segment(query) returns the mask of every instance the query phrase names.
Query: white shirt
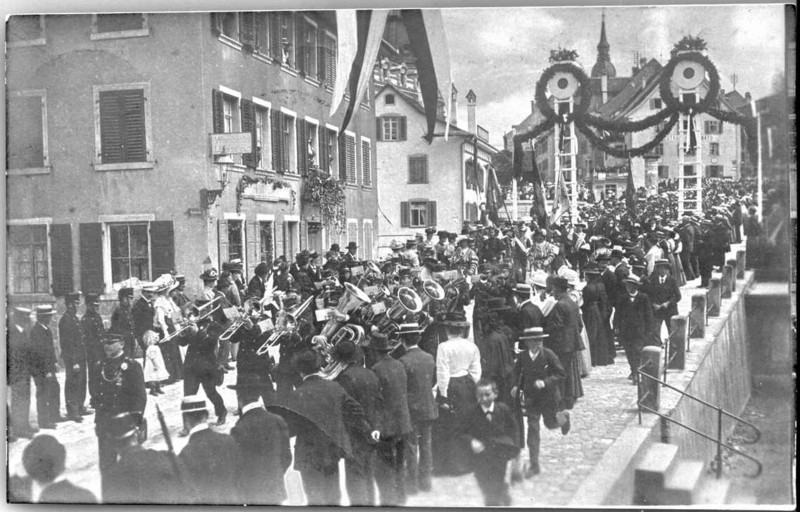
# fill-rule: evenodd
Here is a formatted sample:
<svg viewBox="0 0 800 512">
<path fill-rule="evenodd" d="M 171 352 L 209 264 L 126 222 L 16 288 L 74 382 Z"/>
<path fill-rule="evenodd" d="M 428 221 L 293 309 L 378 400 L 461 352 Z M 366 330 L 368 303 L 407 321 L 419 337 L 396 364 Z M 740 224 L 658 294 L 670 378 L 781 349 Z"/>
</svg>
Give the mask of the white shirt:
<svg viewBox="0 0 800 512">
<path fill-rule="evenodd" d="M 494 412 L 495 406 L 495 402 L 491 402 L 493 403 L 487 408 L 484 408 L 482 405 L 481 407 L 484 414 L 493 414 Z"/>
<path fill-rule="evenodd" d="M 469 375 L 476 384 L 481 375 L 480 351 L 474 343 L 464 338 L 452 338 L 438 346 L 436 359 L 437 373 L 437 384 L 440 396 L 447 397 L 449 379 Z"/>
</svg>

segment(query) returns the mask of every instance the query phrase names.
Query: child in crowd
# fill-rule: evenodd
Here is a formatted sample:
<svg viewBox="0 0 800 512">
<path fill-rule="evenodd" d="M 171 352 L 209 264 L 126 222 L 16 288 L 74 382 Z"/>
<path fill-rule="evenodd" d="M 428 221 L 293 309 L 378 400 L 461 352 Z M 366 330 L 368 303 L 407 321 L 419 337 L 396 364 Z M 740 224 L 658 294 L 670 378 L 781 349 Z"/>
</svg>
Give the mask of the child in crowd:
<svg viewBox="0 0 800 512">
<path fill-rule="evenodd" d="M 155 396 L 164 393 L 161 388 L 161 382 L 169 379 L 169 374 L 166 368 L 162 353 L 158 346 L 159 337 L 157 333 L 151 330 L 147 330 L 143 336 L 143 340 L 146 347 L 143 368 L 145 384 L 150 390 L 149 394 Z"/>
<path fill-rule="evenodd" d="M 520 450 L 517 441 L 519 436 L 517 423 L 509 406 L 501 402 L 496 402 L 498 390 L 497 384 L 491 379 L 481 379 L 476 386 L 477 405 L 466 415 L 461 438 L 469 441 L 469 447 L 473 455 L 474 471 L 477 482 L 484 496 L 486 506 L 511 506 L 511 501 L 508 486 L 505 480 L 507 462 L 517 456 Z"/>
</svg>

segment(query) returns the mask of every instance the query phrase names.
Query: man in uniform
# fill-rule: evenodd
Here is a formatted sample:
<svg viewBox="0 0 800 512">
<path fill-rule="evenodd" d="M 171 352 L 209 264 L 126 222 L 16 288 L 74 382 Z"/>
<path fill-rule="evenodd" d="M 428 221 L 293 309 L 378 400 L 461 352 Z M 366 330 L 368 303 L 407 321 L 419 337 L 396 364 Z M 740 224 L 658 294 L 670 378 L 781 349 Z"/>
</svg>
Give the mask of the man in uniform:
<svg viewBox="0 0 800 512">
<path fill-rule="evenodd" d="M 135 328 L 132 314 L 131 303 L 133 296 L 133 288 L 126 287 L 120 289 L 118 293 L 119 304 L 112 314 L 109 332 L 122 335 L 125 339 L 124 351 L 126 356 L 130 357 L 134 357 L 135 343 Z"/>
<path fill-rule="evenodd" d="M 30 363 L 31 373 L 36 384 L 37 414 L 39 428 L 54 429 L 56 423 L 67 420 L 60 415 L 60 386 L 56 377 L 57 367 L 57 360 L 52 332 L 49 326 L 55 314 L 53 307 L 49 305 L 41 305 L 36 307 L 36 322 L 30 330 Z"/>
<path fill-rule="evenodd" d="M 8 366 L 8 383 L 11 390 L 11 402 L 9 423 L 11 427 L 12 435 L 16 437 L 30 437 L 39 430 L 32 427 L 29 421 L 31 388 L 30 347 L 29 334 L 31 326 L 31 310 L 23 307 L 14 307 L 13 324 L 8 330 L 9 343 Z"/>
<path fill-rule="evenodd" d="M 105 329 L 102 318 L 99 312 L 100 301 L 98 293 L 87 293 L 84 300 L 86 309 L 81 321 L 81 326 L 84 338 L 88 362 L 90 366 L 104 358 L 104 354 L 102 338 L 105 333 Z"/>
<path fill-rule="evenodd" d="M 196 395 L 183 397 L 181 408 L 184 428 L 189 432 L 189 441 L 180 453 L 179 459 L 186 471 L 185 477 L 189 481 L 192 492 L 188 501 L 203 505 L 241 504 L 237 490 L 241 477 L 240 473 L 242 462 L 238 444 L 230 435 L 212 430 L 207 423 L 208 413 L 205 400 Z"/>
<path fill-rule="evenodd" d="M 87 354 L 80 322 L 77 316 L 77 309 L 80 298 L 80 293 L 70 293 L 65 296 L 66 311 L 59 321 L 59 337 L 61 348 L 61 356 L 64 363 L 66 376 L 65 377 L 64 394 L 67 413 L 67 418 L 76 422 L 82 422 L 81 414 L 86 413 L 85 402 L 87 391 Z"/>
<path fill-rule="evenodd" d="M 102 492 L 105 501 L 108 494 L 108 480 L 106 476 L 110 468 L 116 464 L 120 449 L 112 431 L 112 419 L 122 413 L 130 413 L 138 425 L 141 424 L 142 416 L 147 401 L 142 368 L 138 362 L 123 355 L 124 338 L 115 334 L 105 334 L 102 340 L 105 358 L 94 363 L 90 371 L 89 380 L 90 402 L 96 411 L 95 422 L 95 429 L 98 440 L 98 450 Z"/>
<path fill-rule="evenodd" d="M 371 334 L 370 348 L 379 354 L 377 361 L 371 368 L 378 378 L 382 395 L 382 406 L 379 411 L 377 428 L 380 432 L 380 440 L 377 447 L 376 480 L 379 489 L 381 506 L 394 506 L 403 505 L 406 500 L 404 457 L 406 449 L 405 442 L 412 429 L 407 397 L 407 378 L 405 368 L 402 363 L 389 354 L 396 347 L 390 344 L 387 336 L 379 332 Z"/>
</svg>

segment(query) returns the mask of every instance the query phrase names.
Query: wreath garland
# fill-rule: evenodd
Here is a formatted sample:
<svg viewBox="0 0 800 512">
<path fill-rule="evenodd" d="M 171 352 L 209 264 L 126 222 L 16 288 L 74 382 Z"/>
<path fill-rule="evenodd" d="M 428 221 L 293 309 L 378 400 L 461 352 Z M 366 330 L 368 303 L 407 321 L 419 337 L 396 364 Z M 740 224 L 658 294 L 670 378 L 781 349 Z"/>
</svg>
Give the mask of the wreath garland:
<svg viewBox="0 0 800 512">
<path fill-rule="evenodd" d="M 311 166 L 307 174 L 302 195 L 303 200 L 319 206 L 322 219 L 326 227 L 337 233 L 341 233 L 345 230 L 346 222 L 346 199 L 344 187 L 339 181 L 333 179 L 331 175 L 315 166 Z"/>
<path fill-rule="evenodd" d="M 296 204 L 296 193 L 288 182 L 280 180 L 273 179 L 269 177 L 252 177 L 247 175 L 243 175 L 238 182 L 236 190 L 236 212 L 241 214 L 242 196 L 245 189 L 250 185 L 258 183 L 263 183 L 267 185 L 271 185 L 273 190 L 286 188 L 290 189 L 291 195 L 291 208 L 294 209 Z"/>
<path fill-rule="evenodd" d="M 536 106 L 543 115 L 544 120 L 526 132 L 516 135 L 513 140 L 515 150 L 513 162 L 515 176 L 521 176 L 522 166 L 522 143 L 530 141 L 554 127 L 557 122 L 563 125 L 573 121 L 576 127 L 592 145 L 613 156 L 620 158 L 638 157 L 649 153 L 663 141 L 678 121 L 680 114 L 693 115 L 705 113 L 721 121 L 743 126 L 748 136 L 748 145 L 756 140 L 756 126 L 754 119 L 735 112 L 724 111 L 716 107 L 720 88 L 719 74 L 713 63 L 698 50 L 703 50 L 693 41 L 694 46 L 676 52 L 662 71 L 659 83 L 659 93 L 665 105 L 663 109 L 645 118 L 636 121 L 625 118 L 613 120 L 588 112 L 591 101 L 591 81 L 583 69 L 571 62 L 557 62 L 546 69 L 536 83 L 534 97 Z M 708 75 L 709 89 L 704 98 L 695 104 L 685 104 L 673 95 L 671 88 L 673 72 L 679 63 L 687 60 L 701 64 Z M 560 116 L 548 102 L 546 91 L 550 80 L 559 72 L 571 73 L 579 83 L 579 101 L 575 102 L 572 114 Z M 595 130 L 608 132 L 612 135 L 620 136 L 627 133 L 640 132 L 658 125 L 665 121 L 665 125 L 658 131 L 651 141 L 639 147 L 619 149 L 613 147 L 602 137 L 596 134 Z M 758 154 L 751 150 L 751 155 L 755 158 Z"/>
</svg>

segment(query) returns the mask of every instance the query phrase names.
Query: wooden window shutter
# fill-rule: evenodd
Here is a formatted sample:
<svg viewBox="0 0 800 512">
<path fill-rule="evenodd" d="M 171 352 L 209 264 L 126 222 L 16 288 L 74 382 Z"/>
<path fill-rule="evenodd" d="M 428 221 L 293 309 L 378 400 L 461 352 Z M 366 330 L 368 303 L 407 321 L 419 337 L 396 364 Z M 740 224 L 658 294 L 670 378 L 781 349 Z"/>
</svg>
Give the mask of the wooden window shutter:
<svg viewBox="0 0 800 512">
<path fill-rule="evenodd" d="M 718 123 L 718 134 L 722 134 L 723 132 L 723 128 L 724 122 L 721 120 L 719 120 Z"/>
<path fill-rule="evenodd" d="M 276 259 L 280 256 L 285 254 L 284 243 L 284 222 L 278 222 L 275 227 L 275 239 L 274 243 L 275 247 L 275 252 L 272 258 Z"/>
<path fill-rule="evenodd" d="M 52 287 L 53 295 L 58 296 L 63 296 L 74 291 L 73 280 L 73 264 L 71 224 L 53 224 L 50 226 L 51 248 L 51 252 L 50 256 L 52 269 Z"/>
<path fill-rule="evenodd" d="M 336 59 L 337 43 L 335 38 L 326 34 L 325 41 L 326 50 L 325 53 L 325 68 L 326 80 L 329 86 L 333 86 L 335 81 L 336 65 Z"/>
<path fill-rule="evenodd" d="M 325 43 L 326 39 L 326 35 L 325 31 L 320 29 L 317 33 L 317 79 L 321 82 L 325 82 L 326 78 L 326 47 Z"/>
<path fill-rule="evenodd" d="M 255 23 L 256 13 L 252 12 L 243 12 L 239 14 L 239 39 L 245 48 L 251 51 L 255 48 Z"/>
<path fill-rule="evenodd" d="M 229 261 L 229 240 L 227 219 L 218 219 L 218 263 L 217 270 L 220 271 L 222 263 Z"/>
<path fill-rule="evenodd" d="M 437 208 L 436 201 L 429 201 L 427 204 L 427 212 L 428 226 L 435 227 L 437 223 Z"/>
<path fill-rule="evenodd" d="M 347 179 L 347 146 L 346 137 L 343 133 L 338 139 L 339 167 L 339 180 L 343 183 L 345 183 Z"/>
<path fill-rule="evenodd" d="M 297 130 L 296 138 L 298 171 L 300 175 L 305 176 L 308 170 L 307 132 L 307 125 L 305 119 L 298 119 L 296 124 Z"/>
<path fill-rule="evenodd" d="M 406 117 L 402 116 L 398 118 L 398 140 L 403 141 L 407 140 L 407 134 Z"/>
<path fill-rule="evenodd" d="M 281 44 L 281 20 L 280 22 L 281 12 L 271 12 L 268 14 L 269 20 L 269 55 L 274 59 L 280 62 L 282 53 Z"/>
<path fill-rule="evenodd" d="M 101 154 L 103 163 L 115 163 L 137 161 L 146 161 L 147 155 L 145 126 L 144 93 L 143 89 L 122 90 L 100 91 L 99 98 L 101 141 Z"/>
<path fill-rule="evenodd" d="M 410 227 L 410 203 L 406 201 L 401 202 L 401 227 Z"/>
<path fill-rule="evenodd" d="M 268 34 L 268 13 L 260 12 L 254 14 L 254 29 L 255 33 L 254 38 L 254 50 L 263 54 L 267 53 L 269 46 L 268 41 L 264 39 L 264 35 Z"/>
<path fill-rule="evenodd" d="M 104 293 L 103 245 L 102 226 L 100 223 L 81 223 L 79 227 L 80 249 L 81 290 L 85 293 Z"/>
<path fill-rule="evenodd" d="M 355 137 L 346 136 L 347 162 L 347 181 L 350 183 L 357 183 L 356 158 L 356 146 Z"/>
<path fill-rule="evenodd" d="M 299 247 L 300 250 L 307 249 L 307 221 L 301 220 L 297 224 L 298 231 Z"/>
<path fill-rule="evenodd" d="M 376 140 L 378 141 L 382 141 L 383 139 L 383 135 L 382 131 L 383 125 L 383 119 L 379 117 L 377 118 L 376 119 Z"/>
<path fill-rule="evenodd" d="M 213 128 L 213 133 L 224 133 L 224 98 L 221 91 L 214 89 L 212 92 L 212 116 L 213 120 L 212 124 Z"/>
<path fill-rule="evenodd" d="M 366 141 L 362 141 L 362 184 L 366 186 L 371 186 L 371 145 Z"/>
<path fill-rule="evenodd" d="M 272 165 L 275 172 L 283 173 L 284 171 L 283 167 L 282 146 L 283 139 L 282 136 L 282 114 L 278 109 L 273 109 L 271 113 L 272 143 Z"/>
<path fill-rule="evenodd" d="M 211 13 L 211 23 L 212 33 L 217 37 L 222 34 L 222 30 L 224 13 Z"/>
<path fill-rule="evenodd" d="M 299 13 L 296 13 L 294 17 L 295 55 L 295 64 L 294 68 L 302 75 L 305 76 L 306 39 L 305 35 L 306 28 L 303 16 Z"/>
<path fill-rule="evenodd" d="M 151 264 L 153 271 L 153 276 L 157 277 L 165 273 L 169 273 L 175 269 L 175 254 L 173 221 L 155 221 L 150 223 L 151 255 Z"/>
<path fill-rule="evenodd" d="M 318 159 L 317 159 L 319 167 L 322 170 L 328 172 L 330 171 L 328 163 L 329 156 L 328 153 L 328 148 L 329 132 L 325 127 L 320 127 L 318 134 L 319 148 Z"/>
<path fill-rule="evenodd" d="M 254 275 L 255 266 L 259 263 L 260 255 L 260 225 L 258 221 L 246 221 L 245 224 L 246 246 L 246 273 L 245 277 L 248 279 Z"/>
<path fill-rule="evenodd" d="M 253 151 L 250 153 L 242 155 L 242 161 L 245 166 L 254 167 L 256 162 L 255 157 L 256 130 L 255 129 L 255 104 L 251 101 L 246 99 L 242 99 L 240 104 L 241 106 L 241 126 L 242 132 L 250 132 L 253 145 Z"/>
</svg>

